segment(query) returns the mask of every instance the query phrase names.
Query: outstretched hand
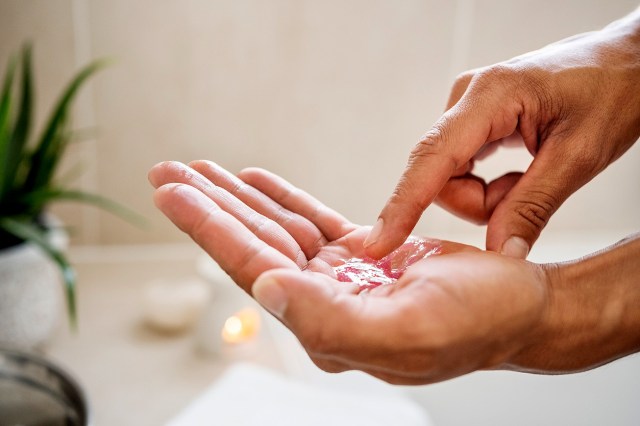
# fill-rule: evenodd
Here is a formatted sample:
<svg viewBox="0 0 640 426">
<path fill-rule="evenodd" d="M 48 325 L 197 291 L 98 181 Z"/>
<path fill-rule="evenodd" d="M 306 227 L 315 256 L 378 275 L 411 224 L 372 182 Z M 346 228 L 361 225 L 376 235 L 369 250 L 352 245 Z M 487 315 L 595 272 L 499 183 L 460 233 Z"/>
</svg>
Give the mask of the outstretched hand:
<svg viewBox="0 0 640 426">
<path fill-rule="evenodd" d="M 355 225 L 314 198 L 275 175 L 259 168 L 246 169 L 235 176 L 210 161 L 195 161 L 188 166 L 175 162 L 160 163 L 151 170 L 149 177 L 156 190 L 155 203 L 179 228 L 191 236 L 235 281 L 282 321 L 299 339 L 315 363 L 326 371 L 361 370 L 393 383 L 418 384 L 438 381 L 483 368 L 535 369 L 549 366 L 539 359 L 544 350 L 532 342 L 541 335 L 548 305 L 547 276 L 540 266 L 451 242 L 440 242 L 440 254 L 420 261 L 409 268 L 396 283 L 377 287 L 362 295 L 357 285 L 338 281 L 333 268 L 349 258 L 364 257 L 363 242 L 370 228 Z"/>
<path fill-rule="evenodd" d="M 158 207 L 182 230 L 188 234 L 248 293 L 259 275 L 271 269 L 282 268 L 309 273 L 319 273 L 335 279 L 333 267 L 352 257 L 364 257 L 363 242 L 370 228 L 355 225 L 308 194 L 268 171 L 256 168 L 244 169 L 237 177 L 211 161 L 193 161 L 189 166 L 176 162 L 165 162 L 157 165 L 149 172 L 149 179 L 156 188 L 155 200 Z M 478 249 L 452 242 L 440 242 L 440 252 L 447 253 Z M 336 281 L 336 286 L 342 291 L 356 291 L 357 287 Z"/>
</svg>

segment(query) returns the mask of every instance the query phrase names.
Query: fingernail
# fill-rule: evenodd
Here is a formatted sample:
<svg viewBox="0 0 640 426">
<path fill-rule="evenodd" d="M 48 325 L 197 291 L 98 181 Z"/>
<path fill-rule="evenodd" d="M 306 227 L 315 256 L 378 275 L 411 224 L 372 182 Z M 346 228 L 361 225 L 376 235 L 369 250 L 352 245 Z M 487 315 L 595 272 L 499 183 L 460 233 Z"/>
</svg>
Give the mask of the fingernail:
<svg viewBox="0 0 640 426">
<path fill-rule="evenodd" d="M 281 285 L 274 279 L 269 277 L 268 277 L 263 278 L 259 278 L 254 284 L 252 288 L 252 293 L 255 299 L 266 309 L 279 318 L 282 318 L 287 306 L 288 300 L 287 295 Z"/>
<path fill-rule="evenodd" d="M 382 218 L 379 218 L 374 226 L 365 240 L 363 244 L 365 248 L 375 243 L 376 243 L 382 232 L 384 221 Z"/>
<path fill-rule="evenodd" d="M 502 247 L 501 254 L 512 257 L 516 258 L 525 259 L 527 256 L 529 251 L 529 247 L 525 240 L 521 238 L 516 236 L 512 236 L 504 243 Z"/>
</svg>

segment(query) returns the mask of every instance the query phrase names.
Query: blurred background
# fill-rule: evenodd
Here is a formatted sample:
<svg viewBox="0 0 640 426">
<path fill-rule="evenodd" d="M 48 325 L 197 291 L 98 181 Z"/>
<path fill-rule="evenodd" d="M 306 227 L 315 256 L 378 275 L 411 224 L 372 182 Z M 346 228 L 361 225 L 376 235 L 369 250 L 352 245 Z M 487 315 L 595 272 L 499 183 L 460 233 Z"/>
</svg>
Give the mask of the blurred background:
<svg viewBox="0 0 640 426">
<path fill-rule="evenodd" d="M 91 138 L 73 146 L 68 161 L 70 168 L 79 164 L 83 170 L 77 185 L 116 199 L 151 219 L 152 231 L 135 229 L 91 207 L 59 207 L 56 213 L 74 228 L 73 241 L 79 244 L 133 244 L 185 242 L 185 238 L 155 210 L 145 174 L 154 163 L 164 160 L 212 159 L 235 173 L 246 166 L 261 166 L 278 173 L 360 224 L 372 224 L 401 174 L 412 146 L 442 113 L 453 80 L 461 71 L 498 62 L 576 33 L 597 29 L 634 9 L 635 0 L 566 0 L 550 1 L 463 0 L 441 2 L 427 0 L 322 2 L 296 0 L 256 1 L 188 0 L 159 2 L 148 0 L 1 0 L 0 5 L 0 58 L 1 64 L 27 40 L 34 41 L 39 112 L 46 111 L 74 71 L 94 58 L 112 58 L 116 62 L 91 81 L 78 102 L 74 123 Z M 636 147 L 579 192 L 553 217 L 547 230 L 637 229 L 640 223 L 640 167 L 640 145 Z M 480 230 L 432 206 L 418 226 L 417 232 L 441 238 Z M 531 159 L 524 149 L 504 152 L 478 165 L 481 174 L 489 180 L 508 171 L 525 169 Z"/>
<path fill-rule="evenodd" d="M 72 260 L 79 266 L 80 332 L 75 337 L 61 336 L 50 352 L 68 365 L 86 383 L 101 424 L 160 424 L 196 396 L 219 371 L 206 361 L 185 356 L 186 340 L 170 343 L 131 326 L 139 316 L 135 284 L 153 279 L 154 273 L 177 279 L 194 269 L 195 247 L 154 208 L 146 173 L 157 161 L 211 159 L 233 172 L 255 165 L 276 172 L 358 223 L 372 224 L 401 174 L 411 148 L 441 114 L 455 76 L 466 70 L 495 63 L 583 31 L 596 30 L 636 8 L 636 0 L 452 0 L 349 0 L 345 1 L 275 0 L 0 0 L 0 64 L 4 64 L 29 39 L 34 45 L 38 122 L 42 123 L 53 102 L 75 71 L 95 58 L 112 58 L 114 63 L 89 82 L 76 103 L 75 127 L 82 130 L 83 140 L 70 146 L 64 169 L 79 170 L 76 186 L 117 200 L 149 218 L 150 229 L 138 229 L 92 207 L 59 204 L 54 213 L 72 228 Z M 504 373 L 480 373 L 433 386 L 414 388 L 405 392 L 430 412 L 436 424 L 639 424 L 638 402 L 640 362 L 632 357 L 590 373 L 554 378 Z M 626 155 L 570 198 L 552 219 L 531 257 L 536 261 L 567 260 L 601 248 L 640 227 L 640 144 L 636 144 Z M 420 221 L 416 233 L 482 245 L 484 228 L 466 223 L 432 205 Z M 490 180 L 510 170 L 524 170 L 532 159 L 525 150 L 504 150 L 476 166 L 482 176 Z M 291 365 L 291 352 L 281 349 L 281 365 Z M 126 376 L 129 394 L 118 387 Z"/>
</svg>

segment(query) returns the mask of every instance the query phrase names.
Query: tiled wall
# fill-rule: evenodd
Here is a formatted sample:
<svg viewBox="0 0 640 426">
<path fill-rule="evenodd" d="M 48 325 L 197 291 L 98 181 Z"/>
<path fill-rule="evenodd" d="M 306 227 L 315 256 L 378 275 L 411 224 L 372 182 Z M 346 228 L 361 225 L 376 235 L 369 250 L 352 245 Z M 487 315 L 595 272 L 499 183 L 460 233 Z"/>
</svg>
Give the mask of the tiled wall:
<svg viewBox="0 0 640 426">
<path fill-rule="evenodd" d="M 85 170 L 77 185 L 117 199 L 149 217 L 153 229 L 140 231 L 94 209 L 63 206 L 56 212 L 75 228 L 77 243 L 132 243 L 181 241 L 185 238 L 154 210 L 146 177 L 147 170 L 159 160 L 211 158 L 233 171 L 256 164 L 281 174 L 357 222 L 372 223 L 400 175 L 411 147 L 441 114 L 453 77 L 465 69 L 497 62 L 581 31 L 596 29 L 635 8 L 636 0 L 561 0 L 549 1 L 459 0 L 450 2 L 426 0 L 381 1 L 243 0 L 0 0 L 0 58 L 2 62 L 28 37 L 36 43 L 39 100 L 47 106 L 74 69 L 91 58 L 115 57 L 115 64 L 95 79 L 78 103 L 77 126 L 96 128 L 95 138 L 72 146 L 67 167 L 82 162 Z M 640 228 L 640 143 L 625 156 L 573 197 L 551 221 L 550 229 Z M 475 228 L 432 206 L 419 225 L 419 232 L 436 236 Z M 528 154 L 508 152 L 480 167 L 488 177 L 527 165 Z"/>
</svg>

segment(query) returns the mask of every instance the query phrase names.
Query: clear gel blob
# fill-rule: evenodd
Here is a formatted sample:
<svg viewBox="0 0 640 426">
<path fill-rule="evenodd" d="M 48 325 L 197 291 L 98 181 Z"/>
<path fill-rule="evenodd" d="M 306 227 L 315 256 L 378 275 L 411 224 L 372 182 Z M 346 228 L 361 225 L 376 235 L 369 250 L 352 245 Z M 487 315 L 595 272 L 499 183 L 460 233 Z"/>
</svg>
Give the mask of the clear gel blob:
<svg viewBox="0 0 640 426">
<path fill-rule="evenodd" d="M 358 284 L 361 291 L 371 289 L 382 285 L 393 284 L 400 278 L 407 268 L 418 261 L 440 252 L 441 246 L 441 242 L 437 240 L 428 240 L 415 237 L 410 237 L 403 245 L 378 261 L 367 257 L 363 258 L 352 258 L 343 261 L 344 263 L 333 268 L 339 282 L 352 282 Z"/>
</svg>

